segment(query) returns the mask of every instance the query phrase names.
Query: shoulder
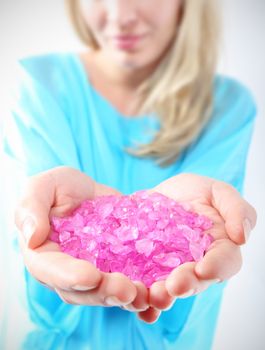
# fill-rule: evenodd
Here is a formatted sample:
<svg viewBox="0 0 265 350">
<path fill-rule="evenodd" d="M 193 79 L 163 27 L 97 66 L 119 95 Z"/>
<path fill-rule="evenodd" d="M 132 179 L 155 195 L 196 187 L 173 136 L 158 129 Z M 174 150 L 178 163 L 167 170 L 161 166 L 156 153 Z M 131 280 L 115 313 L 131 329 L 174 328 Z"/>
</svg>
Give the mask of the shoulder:
<svg viewBox="0 0 265 350">
<path fill-rule="evenodd" d="M 43 54 L 33 56 L 23 57 L 18 60 L 18 64 L 31 74 L 37 77 L 37 76 L 46 75 L 50 76 L 58 71 L 65 72 L 65 70 L 75 66 L 75 60 L 76 54 L 72 52 L 53 52 L 49 53 Z"/>
<path fill-rule="evenodd" d="M 69 100 L 68 96 L 72 95 L 70 89 L 73 84 L 71 84 L 71 79 L 75 79 L 75 74 L 71 73 L 72 58 L 73 54 L 63 53 L 49 53 L 51 54 L 39 55 L 22 58 L 9 64 L 6 74 L 5 98 L 4 112 L 8 120 L 18 119 L 19 122 L 23 122 L 28 125 L 34 125 L 40 120 L 44 121 L 50 119 L 53 115 L 57 116 L 67 114 L 63 112 L 68 108 L 65 101 Z"/>
<path fill-rule="evenodd" d="M 11 90 L 15 89 L 32 88 L 34 84 L 37 88 L 37 86 L 49 87 L 56 86 L 56 83 L 59 83 L 63 79 L 67 79 L 67 72 L 69 68 L 73 55 L 64 53 L 50 53 L 52 54 L 39 55 L 31 56 L 22 58 L 18 60 L 10 62 L 6 68 L 5 66 L 5 80 Z"/>
<path fill-rule="evenodd" d="M 7 83 L 4 87 L 8 108 L 15 106 L 35 107 L 46 108 L 57 105 L 57 107 L 68 113 L 70 108 L 69 104 L 75 103 L 75 101 L 78 97 L 78 105 L 82 104 L 81 96 L 86 87 L 86 81 L 77 58 L 77 54 L 64 52 L 62 53 L 51 53 L 26 57 L 20 59 L 14 62 L 10 63 L 6 73 L 7 77 Z"/>
<path fill-rule="evenodd" d="M 253 95 L 249 88 L 239 81 L 233 78 L 226 76 L 222 75 L 218 75 L 215 77 L 214 88 L 214 109 L 216 114 L 234 114 L 233 112 L 239 113 L 241 110 L 242 114 L 242 119 L 245 115 L 245 118 L 255 117 L 256 113 L 256 103 Z"/>
<path fill-rule="evenodd" d="M 78 74 L 75 74 L 77 69 L 75 58 L 75 55 L 72 53 L 50 53 L 46 54 L 38 55 L 27 57 L 21 58 L 17 63 L 17 67 L 21 74 L 28 79 L 47 88 L 50 92 L 54 92 L 59 89 L 59 90 L 64 86 L 68 86 L 67 82 L 71 83 L 70 82 L 74 79 L 78 79 Z"/>
</svg>

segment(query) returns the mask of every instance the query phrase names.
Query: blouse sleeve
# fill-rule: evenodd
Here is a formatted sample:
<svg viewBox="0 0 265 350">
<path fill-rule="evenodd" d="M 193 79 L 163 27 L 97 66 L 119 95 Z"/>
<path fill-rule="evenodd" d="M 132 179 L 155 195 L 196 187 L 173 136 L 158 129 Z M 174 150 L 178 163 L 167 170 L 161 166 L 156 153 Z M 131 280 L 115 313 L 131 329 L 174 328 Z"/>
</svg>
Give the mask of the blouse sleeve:
<svg viewBox="0 0 265 350">
<path fill-rule="evenodd" d="M 1 115 L 3 122 L 3 138 L 2 143 L 6 164 L 7 187 L 5 190 L 8 195 L 8 201 L 12 197 L 11 203 L 5 202 L 4 212 L 13 218 L 10 214 L 17 200 L 21 187 L 26 177 L 57 166 L 64 165 L 79 168 L 79 157 L 70 122 L 63 106 L 47 86 L 33 76 L 21 65 L 16 65 L 12 78 L 8 84 L 9 88 L 7 93 L 8 101 Z M 17 246 L 16 230 L 10 222 L 4 222 L 4 234 L 0 235 L 0 243 L 3 250 L 3 258 L 6 263 L 6 269 L 7 286 L 12 286 L 17 283 L 18 289 L 10 292 L 12 297 L 21 299 L 28 308 L 28 313 L 25 317 L 25 327 L 32 321 L 43 327 L 52 323 L 57 314 L 60 315 L 60 308 L 72 309 L 69 305 L 65 305 L 54 292 L 44 287 L 29 274 L 23 266 Z M 6 304 L 9 305 L 9 293 L 5 292 Z M 12 317 L 8 312 L 4 315 L 8 319 Z M 22 305 L 18 303 L 20 310 Z"/>
<path fill-rule="evenodd" d="M 47 88 L 32 76 L 21 65 L 17 65 L 15 73 L 15 84 L 13 80 L 8 95 L 8 105 L 3 120 L 3 148 L 5 153 L 14 160 L 21 170 L 28 176 L 46 170 L 55 166 L 66 165 L 74 167 L 78 167 L 78 154 L 72 133 L 71 127 L 63 108 L 60 104 Z"/>
<path fill-rule="evenodd" d="M 199 137 L 189 148 L 185 153 L 184 160 L 182 164 L 181 172 L 199 173 L 199 174 L 215 178 L 229 183 L 242 192 L 247 158 L 256 112 L 256 107 L 250 92 L 243 86 L 237 82 L 227 78 L 219 77 L 216 82 L 216 92 L 214 102 L 213 116 L 210 122 L 203 131 Z"/>
</svg>

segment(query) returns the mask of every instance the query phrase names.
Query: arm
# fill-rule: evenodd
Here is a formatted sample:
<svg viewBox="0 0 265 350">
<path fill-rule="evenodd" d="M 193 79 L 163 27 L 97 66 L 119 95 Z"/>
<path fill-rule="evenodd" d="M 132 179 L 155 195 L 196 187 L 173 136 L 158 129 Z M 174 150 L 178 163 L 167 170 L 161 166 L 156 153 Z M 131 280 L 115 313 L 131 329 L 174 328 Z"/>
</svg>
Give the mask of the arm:
<svg viewBox="0 0 265 350">
<path fill-rule="evenodd" d="M 199 293 L 217 281 L 223 281 L 233 276 L 240 268 L 242 264 L 240 250 L 237 244 L 243 244 L 256 223 L 256 213 L 252 206 L 239 195 L 242 190 L 248 149 L 252 132 L 256 110 L 252 99 L 247 90 L 234 83 L 228 88 L 221 87 L 216 97 L 214 116 L 197 141 L 192 144 L 186 152 L 181 170 L 184 174 L 176 176 L 157 186 L 157 190 L 169 195 L 175 196 L 176 200 L 194 202 L 193 206 L 198 212 L 212 215 L 222 228 L 217 229 L 218 242 L 214 243 L 202 261 L 197 264 L 185 264 L 171 273 L 165 284 L 161 282 L 153 285 L 150 291 L 151 304 L 162 307 L 164 302 L 171 297 L 182 297 Z"/>
<path fill-rule="evenodd" d="M 21 85 L 13 97 L 9 115 L 5 122 L 5 129 L 4 142 L 5 152 L 12 158 L 16 165 L 15 181 L 21 181 L 21 187 L 27 176 L 41 173 L 35 182 L 31 177 L 26 182 L 25 193 L 22 197 L 21 208 L 21 213 L 17 215 L 17 225 L 19 229 L 19 242 L 26 266 L 30 274 L 26 273 L 28 293 L 33 300 L 29 302 L 37 315 L 42 306 L 43 300 L 46 300 L 45 307 L 47 312 L 54 313 L 54 304 L 59 309 L 58 299 L 57 295 L 41 285 L 36 280 L 56 291 L 62 299 L 74 304 L 93 305 L 107 305 L 106 298 L 110 296 L 116 296 L 115 304 L 128 304 L 136 299 L 137 291 L 142 288 L 120 274 L 102 274 L 93 266 L 87 262 L 75 259 L 60 252 L 56 246 L 47 240 L 49 232 L 49 224 L 48 220 L 51 208 L 64 214 L 79 204 L 84 197 L 91 198 L 100 193 L 117 193 L 117 191 L 98 185 L 90 178 L 77 170 L 80 166 L 70 126 L 60 106 L 45 87 L 22 71 Z M 71 165 L 71 174 L 58 182 L 58 178 L 53 173 L 61 173 L 62 168 L 56 168 L 60 165 Z M 57 193 L 53 186 L 59 183 L 62 188 L 62 183 L 67 183 L 65 196 L 56 197 Z M 139 308 L 145 308 L 145 303 L 142 298 L 140 302 Z M 74 191 L 69 198 L 68 185 Z M 19 179 L 17 169 L 20 169 L 21 176 Z M 22 231 L 27 238 L 26 243 Z M 34 212 L 35 218 L 31 217 Z M 66 199 L 70 200 L 67 204 Z M 34 187 L 36 183 L 40 184 Z"/>
<path fill-rule="evenodd" d="M 180 171 L 187 173 L 194 173 L 213 178 L 217 180 L 223 181 L 233 186 L 241 193 L 243 192 L 243 187 L 247 157 L 256 115 L 256 107 L 252 96 L 248 90 L 239 83 L 227 78 L 219 77 L 216 80 L 212 117 L 208 124 L 204 129 L 198 139 L 193 142 L 186 152 Z"/>
</svg>

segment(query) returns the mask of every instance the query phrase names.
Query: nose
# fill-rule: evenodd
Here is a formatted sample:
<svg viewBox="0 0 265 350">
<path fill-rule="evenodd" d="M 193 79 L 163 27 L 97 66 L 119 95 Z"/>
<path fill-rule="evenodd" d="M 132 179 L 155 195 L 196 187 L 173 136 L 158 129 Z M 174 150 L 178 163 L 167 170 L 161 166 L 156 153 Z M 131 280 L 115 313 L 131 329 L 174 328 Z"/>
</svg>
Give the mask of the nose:
<svg viewBox="0 0 265 350">
<path fill-rule="evenodd" d="M 127 28 L 133 26 L 137 21 L 137 9 L 136 2 L 133 0 L 109 0 L 108 2 L 107 0 L 108 6 L 107 10 L 108 12 L 108 20 L 115 23 L 117 25 L 122 28 Z"/>
</svg>

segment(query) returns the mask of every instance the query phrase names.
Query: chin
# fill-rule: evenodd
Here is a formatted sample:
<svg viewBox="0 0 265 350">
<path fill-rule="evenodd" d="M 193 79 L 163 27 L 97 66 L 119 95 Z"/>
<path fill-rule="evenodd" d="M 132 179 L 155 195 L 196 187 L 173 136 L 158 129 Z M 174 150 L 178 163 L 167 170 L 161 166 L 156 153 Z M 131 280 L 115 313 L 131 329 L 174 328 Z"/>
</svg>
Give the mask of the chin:
<svg viewBox="0 0 265 350">
<path fill-rule="evenodd" d="M 128 70 L 135 70 L 140 68 L 139 65 L 138 65 L 134 62 L 128 61 L 124 61 L 126 62 L 120 62 L 120 66 L 125 69 Z"/>
<path fill-rule="evenodd" d="M 114 57 L 113 56 L 113 61 L 115 64 L 117 66 L 123 69 L 129 70 L 133 70 L 138 68 L 139 66 L 136 61 L 132 59 L 117 57 L 118 56 Z"/>
<path fill-rule="evenodd" d="M 136 70 L 143 69 L 151 65 L 153 63 L 149 62 L 145 62 L 132 58 L 126 57 L 128 58 L 120 57 L 116 58 L 116 64 L 120 67 L 125 69 L 129 71 L 130 70 Z"/>
</svg>

